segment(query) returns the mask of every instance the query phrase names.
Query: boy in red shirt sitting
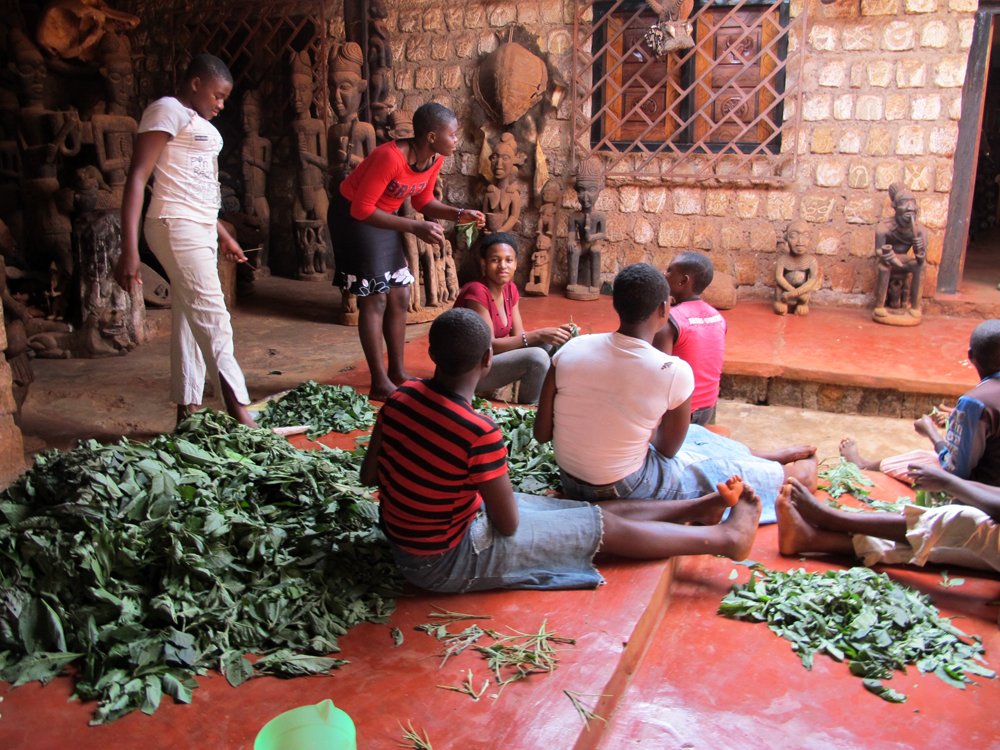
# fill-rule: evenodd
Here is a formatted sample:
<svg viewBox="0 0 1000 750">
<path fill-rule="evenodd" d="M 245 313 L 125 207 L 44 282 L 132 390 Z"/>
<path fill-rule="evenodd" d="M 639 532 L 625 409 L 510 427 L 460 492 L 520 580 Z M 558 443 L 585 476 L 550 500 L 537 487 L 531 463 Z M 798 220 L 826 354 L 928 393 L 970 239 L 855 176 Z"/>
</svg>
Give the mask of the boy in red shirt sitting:
<svg viewBox="0 0 1000 750">
<path fill-rule="evenodd" d="M 472 409 L 473 389 L 492 364 L 492 333 L 481 317 L 469 309 L 454 308 L 440 315 L 430 327 L 429 348 L 436 372 L 430 380 L 410 380 L 391 394 L 381 410 L 361 470 L 362 482 L 379 486 L 380 520 L 402 574 L 413 584 L 432 591 L 457 592 L 498 588 L 593 588 L 604 581 L 592 562 L 597 551 L 640 559 L 655 559 L 687 554 L 718 554 L 741 560 L 750 552 L 762 506 L 754 490 L 731 478 L 731 490 L 688 500 L 620 500 L 591 504 L 584 502 L 514 493 L 509 479 L 503 437 L 494 421 Z M 719 521 L 726 507 L 733 508 L 724 522 Z"/>
<path fill-rule="evenodd" d="M 691 423 L 704 426 L 715 422 L 725 350 L 726 321 L 716 309 L 699 297 L 713 279 L 714 269 L 711 262 L 705 255 L 695 252 L 684 252 L 675 257 L 669 264 L 666 273 L 672 299 L 668 323 L 654 338 L 654 346 L 665 353 L 674 355 L 687 362 L 692 368 L 695 384 L 691 399 Z"/>
</svg>

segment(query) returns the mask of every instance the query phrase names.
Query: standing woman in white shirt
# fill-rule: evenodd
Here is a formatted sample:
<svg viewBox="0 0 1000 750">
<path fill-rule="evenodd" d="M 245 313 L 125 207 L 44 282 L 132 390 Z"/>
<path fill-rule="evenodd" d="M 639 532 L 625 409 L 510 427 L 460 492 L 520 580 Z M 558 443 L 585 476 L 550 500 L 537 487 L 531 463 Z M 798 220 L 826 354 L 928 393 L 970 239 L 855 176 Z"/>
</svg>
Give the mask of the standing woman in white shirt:
<svg viewBox="0 0 1000 750">
<path fill-rule="evenodd" d="M 145 184 L 155 175 L 152 198 L 144 222 L 144 234 L 150 248 L 170 278 L 172 299 L 171 398 L 177 405 L 178 421 L 201 406 L 206 373 L 209 369 L 218 382 L 228 413 L 243 425 L 256 426 L 247 408 L 250 401 L 242 371 L 235 359 L 231 321 L 224 300 L 217 268 L 217 254 L 240 263 L 248 260 L 236 241 L 217 219 L 221 201 L 217 158 L 223 143 L 220 133 L 209 121 L 221 112 L 233 86 L 232 74 L 222 60 L 206 53 L 192 59 L 176 96 L 160 98 L 147 107 L 140 122 L 122 203 L 122 252 L 115 269 L 115 279 L 127 290 L 141 283 L 138 234 Z"/>
</svg>

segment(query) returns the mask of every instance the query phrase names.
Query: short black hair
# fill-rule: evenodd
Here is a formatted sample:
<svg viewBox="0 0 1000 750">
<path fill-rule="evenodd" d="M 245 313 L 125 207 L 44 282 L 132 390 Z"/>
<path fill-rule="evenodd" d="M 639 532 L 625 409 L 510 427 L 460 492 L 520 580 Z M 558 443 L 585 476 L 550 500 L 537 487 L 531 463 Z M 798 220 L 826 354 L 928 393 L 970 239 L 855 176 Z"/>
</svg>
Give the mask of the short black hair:
<svg viewBox="0 0 1000 750">
<path fill-rule="evenodd" d="M 637 323 L 647 320 L 669 296 L 669 287 L 664 274 L 648 263 L 637 263 L 622 269 L 614 279 L 612 299 L 614 308 L 622 323 Z"/>
<path fill-rule="evenodd" d="M 434 132 L 446 125 L 457 121 L 457 117 L 452 110 L 437 102 L 429 102 L 422 105 L 413 113 L 413 126 L 414 138 L 419 139 L 429 133 Z"/>
<path fill-rule="evenodd" d="M 978 370 L 981 377 L 986 377 L 1000 371 L 1000 320 L 991 319 L 982 322 L 974 329 L 970 337 L 969 350 L 970 358 L 974 359 Z"/>
<path fill-rule="evenodd" d="M 194 57 L 189 64 L 183 76 L 183 82 L 187 83 L 195 78 L 215 78 L 233 84 L 233 77 L 229 67 L 219 58 L 206 52 Z"/>
<path fill-rule="evenodd" d="M 699 294 L 707 288 L 714 278 L 714 268 L 710 259 L 704 254 L 693 251 L 686 251 L 674 257 L 670 263 L 684 273 L 690 275 L 693 280 L 693 290 L 695 294 Z"/>
<path fill-rule="evenodd" d="M 430 356 L 438 371 L 446 375 L 460 375 L 473 369 L 490 349 L 492 344 L 492 332 L 481 317 L 475 312 L 466 308 L 453 308 L 444 312 L 433 321 L 429 333 L 429 348 Z"/>
<path fill-rule="evenodd" d="M 488 256 L 488 251 L 491 246 L 498 244 L 505 244 L 510 246 L 514 251 L 516 256 L 518 249 L 518 244 L 517 237 L 511 233 L 503 232 L 496 232 L 484 236 L 480 244 L 479 249 L 480 256 L 484 261 Z"/>
</svg>

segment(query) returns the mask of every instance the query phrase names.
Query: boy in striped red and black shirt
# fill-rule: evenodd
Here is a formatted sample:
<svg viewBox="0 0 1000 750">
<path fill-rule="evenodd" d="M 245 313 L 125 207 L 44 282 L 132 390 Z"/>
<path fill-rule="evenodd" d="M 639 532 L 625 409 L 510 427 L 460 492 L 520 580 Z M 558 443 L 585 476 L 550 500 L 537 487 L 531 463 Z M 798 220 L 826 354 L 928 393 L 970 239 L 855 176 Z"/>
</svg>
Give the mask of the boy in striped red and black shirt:
<svg viewBox="0 0 1000 750">
<path fill-rule="evenodd" d="M 474 311 L 457 307 L 438 316 L 430 329 L 430 355 L 436 367 L 433 379 L 408 381 L 391 394 L 380 412 L 361 471 L 362 482 L 379 485 L 380 521 L 402 574 L 414 584 L 433 591 L 457 592 L 498 588 L 593 588 L 604 581 L 592 562 L 597 551 L 638 558 L 661 558 L 679 554 L 723 554 L 738 560 L 746 555 L 754 537 L 761 504 L 753 490 L 746 486 L 725 522 L 718 523 L 728 503 L 717 493 L 691 500 L 621 500 L 596 504 L 513 492 L 508 474 L 503 436 L 494 422 L 471 407 L 475 386 L 492 364 L 491 331 Z M 682 526 L 685 521 L 699 521 L 706 526 Z"/>
</svg>

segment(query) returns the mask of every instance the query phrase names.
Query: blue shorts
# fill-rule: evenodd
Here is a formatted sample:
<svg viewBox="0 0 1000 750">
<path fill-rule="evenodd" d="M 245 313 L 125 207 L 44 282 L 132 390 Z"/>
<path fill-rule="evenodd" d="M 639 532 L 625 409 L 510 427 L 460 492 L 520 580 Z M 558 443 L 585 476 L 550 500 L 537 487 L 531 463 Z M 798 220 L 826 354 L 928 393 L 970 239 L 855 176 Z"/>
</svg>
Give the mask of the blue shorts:
<svg viewBox="0 0 1000 750">
<path fill-rule="evenodd" d="M 784 479 L 784 469 L 780 463 L 753 456 L 745 445 L 710 431 L 701 426 L 692 424 L 678 453 L 672 458 L 664 457 L 650 444 L 644 464 L 639 470 L 613 484 L 598 486 L 583 483 L 562 472 L 562 491 L 566 496 L 591 502 L 619 498 L 692 499 L 716 491 L 716 485 L 737 474 L 756 491 L 762 502 L 761 524 L 776 523 L 775 501 Z"/>
<path fill-rule="evenodd" d="M 603 526 L 601 512 L 596 506 L 577 501 L 515 493 L 519 514 L 518 529 L 511 537 L 496 533 L 484 510 L 475 518 L 458 546 L 440 555 L 424 556 L 408 554 L 390 541 L 393 556 L 404 577 L 413 584 L 427 590 L 448 593 L 460 593 L 493 589 L 593 589 L 605 581 L 592 562 L 602 540 Z"/>
</svg>

